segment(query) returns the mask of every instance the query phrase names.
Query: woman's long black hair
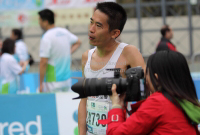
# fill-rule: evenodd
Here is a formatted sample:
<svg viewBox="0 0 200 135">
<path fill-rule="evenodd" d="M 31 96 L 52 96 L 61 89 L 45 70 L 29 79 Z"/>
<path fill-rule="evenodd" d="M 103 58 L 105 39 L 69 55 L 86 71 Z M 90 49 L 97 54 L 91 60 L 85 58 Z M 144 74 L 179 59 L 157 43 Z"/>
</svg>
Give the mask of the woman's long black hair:
<svg viewBox="0 0 200 135">
<path fill-rule="evenodd" d="M 150 78 L 154 87 L 158 92 L 160 86 L 162 91 L 163 90 L 164 90 L 173 97 L 175 97 L 181 99 L 185 99 L 191 102 L 195 105 L 200 106 L 198 102 L 198 100 L 195 87 L 190 72 L 187 62 L 185 58 L 181 53 L 172 51 L 160 51 L 150 56 L 147 63 L 146 73 L 149 72 Z M 158 80 L 155 76 L 155 72 L 158 76 Z"/>
<path fill-rule="evenodd" d="M 8 38 L 4 40 L 2 48 L 2 53 L 1 51 L 2 55 L 4 53 L 14 54 L 15 52 L 15 41 L 9 38 Z"/>
</svg>

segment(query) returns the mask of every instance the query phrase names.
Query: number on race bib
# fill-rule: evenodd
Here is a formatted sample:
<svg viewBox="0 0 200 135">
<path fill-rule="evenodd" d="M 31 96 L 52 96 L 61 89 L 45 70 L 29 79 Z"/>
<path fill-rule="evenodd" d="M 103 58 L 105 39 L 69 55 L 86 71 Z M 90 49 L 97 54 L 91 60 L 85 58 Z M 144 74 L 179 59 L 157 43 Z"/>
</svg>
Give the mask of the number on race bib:
<svg viewBox="0 0 200 135">
<path fill-rule="evenodd" d="M 102 121 L 104 119 L 106 119 L 106 115 L 104 114 L 103 113 L 101 117 Z M 102 124 L 103 128 L 104 127 L 107 126 Z"/>
<path fill-rule="evenodd" d="M 89 124 L 91 124 L 91 113 L 89 111 L 88 121 L 89 119 Z"/>
<path fill-rule="evenodd" d="M 101 120 L 106 119 L 106 114 L 92 113 L 87 111 L 87 117 L 88 115 L 87 120 L 87 124 L 92 125 L 96 124 L 97 128 L 100 124 L 98 122 L 99 119 L 103 119 Z M 102 123 L 102 127 L 105 127 L 107 125 L 103 125 Z M 94 123 L 95 121 L 96 118 L 96 123 Z"/>
<path fill-rule="evenodd" d="M 99 125 L 98 121 L 100 118 L 100 116 L 98 112 L 96 115 L 97 119 L 96 126 L 99 126 L 100 124 Z"/>
<path fill-rule="evenodd" d="M 93 116 L 92 125 L 94 125 L 95 113 L 91 113 Z"/>
</svg>

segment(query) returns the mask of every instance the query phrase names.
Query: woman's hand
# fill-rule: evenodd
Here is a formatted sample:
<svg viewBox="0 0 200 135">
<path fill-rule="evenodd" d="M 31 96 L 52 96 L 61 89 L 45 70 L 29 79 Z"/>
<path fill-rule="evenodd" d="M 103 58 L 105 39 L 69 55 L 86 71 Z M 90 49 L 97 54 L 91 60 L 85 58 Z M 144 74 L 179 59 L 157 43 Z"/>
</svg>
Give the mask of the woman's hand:
<svg viewBox="0 0 200 135">
<path fill-rule="evenodd" d="M 112 101 L 112 108 L 122 108 L 124 105 L 125 94 L 122 94 L 119 96 L 116 91 L 117 88 L 116 84 L 113 84 L 112 87 L 111 91 L 112 89 L 112 96 L 110 96 L 110 97 Z"/>
</svg>

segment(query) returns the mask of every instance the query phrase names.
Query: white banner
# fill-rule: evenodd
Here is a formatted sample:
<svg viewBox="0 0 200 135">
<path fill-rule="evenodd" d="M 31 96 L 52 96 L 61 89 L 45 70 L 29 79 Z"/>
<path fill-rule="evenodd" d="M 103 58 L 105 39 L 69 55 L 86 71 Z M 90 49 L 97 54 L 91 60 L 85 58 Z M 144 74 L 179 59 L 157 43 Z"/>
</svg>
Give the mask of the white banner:
<svg viewBox="0 0 200 135">
<path fill-rule="evenodd" d="M 47 8 L 53 9 L 57 8 L 61 9 L 59 8 L 80 8 L 91 7 L 95 7 L 98 2 L 104 2 L 109 1 L 114 2 L 117 0 L 44 0 L 44 7 Z"/>
<path fill-rule="evenodd" d="M 78 107 L 80 100 L 72 100 L 72 98 L 78 97 L 78 94 L 77 94 L 73 92 L 69 92 L 67 93 L 56 93 L 56 106 L 57 110 L 58 126 L 59 135 L 78 135 Z"/>
</svg>

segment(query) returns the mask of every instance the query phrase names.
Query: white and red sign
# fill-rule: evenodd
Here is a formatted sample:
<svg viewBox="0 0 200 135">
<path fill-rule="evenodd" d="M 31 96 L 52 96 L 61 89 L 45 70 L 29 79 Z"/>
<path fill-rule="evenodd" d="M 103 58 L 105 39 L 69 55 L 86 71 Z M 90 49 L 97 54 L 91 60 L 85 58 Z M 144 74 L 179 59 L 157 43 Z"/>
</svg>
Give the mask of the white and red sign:
<svg viewBox="0 0 200 135">
<path fill-rule="evenodd" d="M 44 7 L 53 9 L 60 8 L 58 9 L 63 8 L 80 8 L 91 7 L 95 7 L 98 2 L 104 2 L 109 1 L 114 2 L 117 0 L 45 0 L 44 3 Z"/>
</svg>

